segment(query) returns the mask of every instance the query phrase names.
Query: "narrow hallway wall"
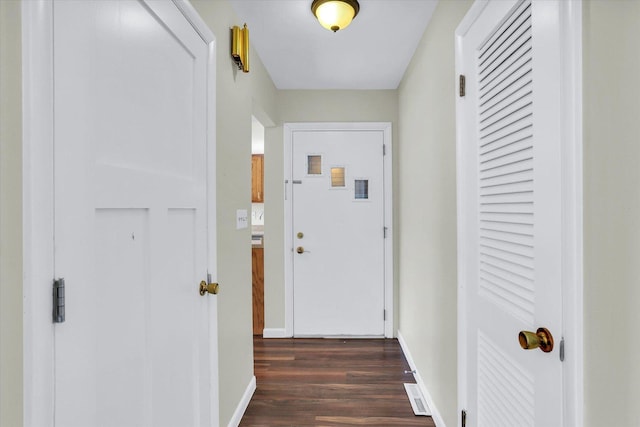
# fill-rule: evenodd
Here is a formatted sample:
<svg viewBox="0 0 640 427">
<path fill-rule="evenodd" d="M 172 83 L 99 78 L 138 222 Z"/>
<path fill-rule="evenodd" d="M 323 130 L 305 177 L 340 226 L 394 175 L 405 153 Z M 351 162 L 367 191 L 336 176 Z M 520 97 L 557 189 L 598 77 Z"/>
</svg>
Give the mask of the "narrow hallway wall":
<svg viewBox="0 0 640 427">
<path fill-rule="evenodd" d="M 22 126 L 21 29 L 21 5 L 19 1 L 3 0 L 0 4 L 0 237 L 0 426 L 5 427 L 19 426 L 23 424 L 23 375 L 22 260 Z"/>
<path fill-rule="evenodd" d="M 602 1 L 583 2 L 584 77 L 583 82 L 584 105 L 584 352 L 585 426 L 603 426 L 631 427 L 640 425 L 636 404 L 640 399 L 640 366 L 638 362 L 640 342 L 635 338 L 640 319 L 640 207 L 640 88 L 634 81 L 640 73 L 640 25 L 640 1 Z"/>
<path fill-rule="evenodd" d="M 216 85 L 217 203 L 217 217 L 218 249 L 217 260 L 220 291 L 218 297 L 220 426 L 228 425 L 253 375 L 251 240 L 250 228 L 236 230 L 236 210 L 244 209 L 251 213 L 251 117 L 254 111 L 254 104 L 258 105 L 265 114 L 275 121 L 275 110 L 276 90 L 254 49 L 250 53 L 251 71 L 247 74 L 237 70 L 230 57 L 230 27 L 242 24 L 227 0 L 212 1 L 194 0 L 192 4 L 215 35 L 217 47 Z"/>
<path fill-rule="evenodd" d="M 457 416 L 457 333 L 456 192 L 455 86 L 454 51 L 454 31 L 471 5 L 472 1 L 440 1 L 399 88 L 400 138 L 399 149 L 399 259 L 400 317 L 399 330 L 406 342 L 421 376 L 447 426 L 456 426 Z"/>
</svg>

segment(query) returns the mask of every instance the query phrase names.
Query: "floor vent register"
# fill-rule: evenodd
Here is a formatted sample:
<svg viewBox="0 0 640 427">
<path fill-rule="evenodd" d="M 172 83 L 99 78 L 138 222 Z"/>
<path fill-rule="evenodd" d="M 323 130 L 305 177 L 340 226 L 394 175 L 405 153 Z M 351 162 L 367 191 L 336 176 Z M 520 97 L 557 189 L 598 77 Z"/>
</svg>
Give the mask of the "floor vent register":
<svg viewBox="0 0 640 427">
<path fill-rule="evenodd" d="M 403 383 L 408 396 L 411 405 L 415 415 L 424 416 L 430 416 L 431 414 L 428 406 L 417 384 Z"/>
</svg>

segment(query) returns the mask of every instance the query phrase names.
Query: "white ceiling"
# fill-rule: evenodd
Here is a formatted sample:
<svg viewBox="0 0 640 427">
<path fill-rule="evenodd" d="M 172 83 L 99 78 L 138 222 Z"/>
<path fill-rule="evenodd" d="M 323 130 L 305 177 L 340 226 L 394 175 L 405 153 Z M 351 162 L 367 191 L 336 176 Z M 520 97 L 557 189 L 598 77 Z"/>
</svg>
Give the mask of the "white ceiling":
<svg viewBox="0 0 640 427">
<path fill-rule="evenodd" d="M 312 0 L 229 0 L 240 19 L 239 26 L 246 22 L 250 31 L 250 41 L 278 89 L 396 89 L 400 82 L 437 4 L 437 0 L 360 0 L 360 11 L 349 27 L 334 34 L 320 26 L 310 9 Z"/>
</svg>

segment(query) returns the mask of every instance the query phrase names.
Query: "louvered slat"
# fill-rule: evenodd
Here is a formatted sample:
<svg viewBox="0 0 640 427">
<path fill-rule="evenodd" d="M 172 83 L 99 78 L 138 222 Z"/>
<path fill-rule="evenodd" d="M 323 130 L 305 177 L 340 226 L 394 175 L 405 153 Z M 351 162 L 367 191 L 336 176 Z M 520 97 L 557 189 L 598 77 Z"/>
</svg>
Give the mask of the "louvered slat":
<svg viewBox="0 0 640 427">
<path fill-rule="evenodd" d="M 479 331 L 478 336 L 478 425 L 497 427 L 511 427 L 516 426 L 533 427 L 535 394 L 534 389 L 534 378 L 527 371 L 504 352 L 485 334 Z"/>
<path fill-rule="evenodd" d="M 532 321 L 535 303 L 534 288 L 534 223 L 533 206 L 534 200 L 533 155 L 532 60 L 531 6 L 529 1 L 520 4 L 478 52 L 479 115 L 478 120 L 479 144 L 479 277 L 479 293 L 514 315 L 526 321 Z"/>
</svg>

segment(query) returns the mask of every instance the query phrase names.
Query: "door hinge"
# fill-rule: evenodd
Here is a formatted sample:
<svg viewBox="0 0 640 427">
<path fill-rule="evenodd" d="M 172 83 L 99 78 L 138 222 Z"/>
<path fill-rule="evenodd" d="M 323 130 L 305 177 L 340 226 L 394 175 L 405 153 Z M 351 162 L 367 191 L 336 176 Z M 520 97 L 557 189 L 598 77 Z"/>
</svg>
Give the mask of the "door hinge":
<svg viewBox="0 0 640 427">
<path fill-rule="evenodd" d="M 383 156 L 387 155 L 386 154 L 386 144 L 383 144 L 383 151 L 382 149 L 383 153 Z"/>
<path fill-rule="evenodd" d="M 61 323 L 65 321 L 65 283 L 64 278 L 54 280 L 53 286 L 53 311 L 52 315 L 53 319 L 53 323 Z"/>
<path fill-rule="evenodd" d="M 461 413 L 461 425 L 462 427 L 466 427 L 466 410 L 462 410 Z"/>
<path fill-rule="evenodd" d="M 383 238 L 385 238 L 386 240 L 387 236 L 388 227 L 384 226 L 386 227 L 383 227 Z"/>
<path fill-rule="evenodd" d="M 383 320 L 386 321 L 386 309 L 384 309 L 383 312 Z"/>
<path fill-rule="evenodd" d="M 565 342 L 564 337 L 562 337 L 559 348 L 559 357 L 561 362 L 563 362 L 565 358 Z"/>
<path fill-rule="evenodd" d="M 459 77 L 459 95 L 460 97 L 464 97 L 466 93 L 466 80 L 465 75 L 460 74 Z"/>
</svg>

